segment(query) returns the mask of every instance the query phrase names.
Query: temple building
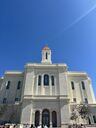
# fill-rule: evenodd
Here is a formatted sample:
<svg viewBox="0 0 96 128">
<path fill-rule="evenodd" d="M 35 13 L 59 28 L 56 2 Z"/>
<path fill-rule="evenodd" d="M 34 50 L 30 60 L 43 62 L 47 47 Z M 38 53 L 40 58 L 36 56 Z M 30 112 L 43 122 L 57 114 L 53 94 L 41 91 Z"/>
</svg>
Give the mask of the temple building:
<svg viewBox="0 0 96 128">
<path fill-rule="evenodd" d="M 78 123 L 87 123 L 95 124 L 96 122 L 96 102 L 92 87 L 91 79 L 90 78 L 86 72 L 78 72 L 68 71 L 68 68 L 66 64 L 57 63 L 59 64 L 52 63 L 51 56 L 51 49 L 47 46 L 45 46 L 42 50 L 42 58 L 41 63 L 28 63 L 24 66 L 24 70 L 23 72 L 13 71 L 6 71 L 3 77 L 0 78 L 0 121 L 10 121 L 14 123 L 28 124 L 32 124 L 36 126 L 41 125 L 46 125 L 49 127 L 62 127 L 62 128 L 69 124 L 73 123 L 74 122 L 70 119 L 72 111 L 72 107 L 77 104 L 84 103 L 89 105 L 91 109 L 91 112 L 88 120 L 85 122 L 80 118 L 79 120 L 78 118 Z"/>
</svg>

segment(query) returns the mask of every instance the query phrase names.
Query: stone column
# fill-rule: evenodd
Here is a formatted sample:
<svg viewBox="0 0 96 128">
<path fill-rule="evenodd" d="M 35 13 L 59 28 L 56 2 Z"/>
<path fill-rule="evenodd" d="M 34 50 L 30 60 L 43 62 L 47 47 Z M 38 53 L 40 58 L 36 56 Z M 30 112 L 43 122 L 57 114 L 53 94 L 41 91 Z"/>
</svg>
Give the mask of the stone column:
<svg viewBox="0 0 96 128">
<path fill-rule="evenodd" d="M 50 110 L 50 128 L 52 128 L 52 110 Z"/>
<path fill-rule="evenodd" d="M 55 96 L 57 93 L 57 87 L 56 80 L 56 76 L 54 76 L 54 80 L 55 92 Z"/>
<path fill-rule="evenodd" d="M 90 114 L 90 118 L 91 124 L 94 124 L 93 116 L 94 115 Z"/>
<path fill-rule="evenodd" d="M 32 124 L 32 110 L 31 108 L 30 120 L 30 124 Z"/>
<path fill-rule="evenodd" d="M 32 117 L 32 124 L 35 125 L 35 112 L 33 112 Z"/>
<path fill-rule="evenodd" d="M 39 124 L 42 125 L 42 111 L 40 109 L 40 119 Z"/>
<path fill-rule="evenodd" d="M 36 77 L 36 95 L 38 95 L 38 74 Z"/>
</svg>

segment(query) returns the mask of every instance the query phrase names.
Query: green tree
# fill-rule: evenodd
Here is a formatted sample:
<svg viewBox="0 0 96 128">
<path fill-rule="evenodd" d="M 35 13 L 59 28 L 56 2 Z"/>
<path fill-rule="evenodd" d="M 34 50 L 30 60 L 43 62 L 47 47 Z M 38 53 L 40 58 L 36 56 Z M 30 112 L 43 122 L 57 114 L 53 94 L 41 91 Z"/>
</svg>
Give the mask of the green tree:
<svg viewBox="0 0 96 128">
<path fill-rule="evenodd" d="M 79 106 L 78 104 L 76 108 L 78 112 L 80 117 L 82 118 L 84 122 L 88 122 L 90 114 L 90 106 L 89 105 L 84 103 L 80 103 Z"/>
<path fill-rule="evenodd" d="M 75 107 L 72 111 L 70 119 L 75 121 L 76 124 L 77 122 L 78 116 L 78 112 L 76 108 Z"/>
<path fill-rule="evenodd" d="M 79 105 L 75 105 L 72 111 L 71 118 L 69 119 L 74 120 L 75 120 L 76 124 L 77 122 L 77 118 L 78 120 L 80 116 L 83 120 L 84 122 L 85 120 L 88 121 L 90 114 L 90 106 L 88 104 L 80 103 Z"/>
<path fill-rule="evenodd" d="M 81 104 L 77 106 L 77 110 L 82 119 L 88 119 L 90 114 L 90 106 L 87 104 L 85 104 L 81 103 Z"/>
</svg>

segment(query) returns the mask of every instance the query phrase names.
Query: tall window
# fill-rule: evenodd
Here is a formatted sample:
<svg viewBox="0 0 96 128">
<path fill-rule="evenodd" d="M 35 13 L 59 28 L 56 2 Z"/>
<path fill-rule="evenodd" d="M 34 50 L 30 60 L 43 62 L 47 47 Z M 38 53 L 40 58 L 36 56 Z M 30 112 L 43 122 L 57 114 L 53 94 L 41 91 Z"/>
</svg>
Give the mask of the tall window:
<svg viewBox="0 0 96 128">
<path fill-rule="evenodd" d="M 47 86 L 49 85 L 49 75 L 45 74 L 44 77 L 44 85 Z"/>
<path fill-rule="evenodd" d="M 85 85 L 83 81 L 81 82 L 82 86 L 82 89 L 85 90 Z"/>
<path fill-rule="evenodd" d="M 4 98 L 3 100 L 3 104 L 6 104 L 7 100 L 7 98 Z"/>
<path fill-rule="evenodd" d="M 8 81 L 6 87 L 6 89 L 9 89 L 10 87 L 10 83 L 12 82 Z"/>
<path fill-rule="evenodd" d="M 53 87 L 54 85 L 54 76 L 51 76 L 51 83 Z"/>
<path fill-rule="evenodd" d="M 40 87 L 41 83 L 41 75 L 39 75 L 38 78 L 38 84 Z"/>
<path fill-rule="evenodd" d="M 48 59 L 48 53 L 46 51 L 46 59 Z"/>
<path fill-rule="evenodd" d="M 18 81 L 17 89 L 20 89 L 21 87 L 21 81 Z"/>
<path fill-rule="evenodd" d="M 96 116 L 94 114 L 93 118 L 95 124 L 96 122 Z"/>
<path fill-rule="evenodd" d="M 74 87 L 74 83 L 75 82 L 71 81 L 71 86 L 73 91 L 75 88 Z"/>
</svg>

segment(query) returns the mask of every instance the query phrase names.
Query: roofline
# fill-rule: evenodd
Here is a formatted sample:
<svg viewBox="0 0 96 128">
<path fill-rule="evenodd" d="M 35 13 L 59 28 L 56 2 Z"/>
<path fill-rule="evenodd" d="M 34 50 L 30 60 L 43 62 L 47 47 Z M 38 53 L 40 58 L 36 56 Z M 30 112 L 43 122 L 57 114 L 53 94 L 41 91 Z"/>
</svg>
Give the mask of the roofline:
<svg viewBox="0 0 96 128">
<path fill-rule="evenodd" d="M 6 71 L 5 74 L 22 74 L 24 72 L 18 71 Z"/>
<path fill-rule="evenodd" d="M 83 76 L 88 77 L 88 74 L 86 72 L 80 71 L 69 71 L 65 73 L 69 76 Z"/>
<path fill-rule="evenodd" d="M 24 72 L 18 71 L 7 71 L 3 74 L 6 76 L 6 75 L 11 76 L 16 76 L 14 75 L 18 76 L 16 75 L 20 76 L 24 76 L 23 75 Z"/>
<path fill-rule="evenodd" d="M 65 67 L 67 68 L 68 66 L 65 64 L 49 64 L 37 63 L 39 64 L 35 63 L 28 63 L 23 67 L 28 68 L 33 68 L 34 67 L 38 68 L 47 67 L 45 68 L 50 67 L 50 68 L 53 67 L 51 68 L 55 67 L 54 68 L 58 67 L 62 67 L 60 68 Z"/>
</svg>

